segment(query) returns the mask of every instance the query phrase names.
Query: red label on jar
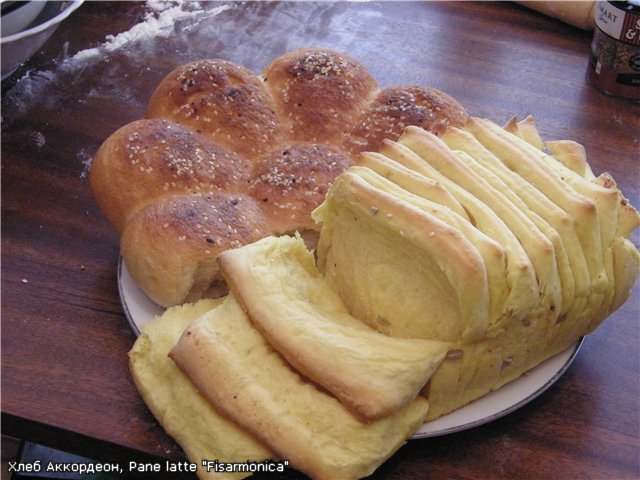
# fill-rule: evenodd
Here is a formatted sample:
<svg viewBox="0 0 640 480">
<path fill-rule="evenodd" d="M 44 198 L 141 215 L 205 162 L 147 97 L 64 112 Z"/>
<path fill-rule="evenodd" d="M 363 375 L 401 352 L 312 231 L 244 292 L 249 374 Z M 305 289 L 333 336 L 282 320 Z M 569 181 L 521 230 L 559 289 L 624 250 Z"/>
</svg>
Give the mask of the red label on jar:
<svg viewBox="0 0 640 480">
<path fill-rule="evenodd" d="M 621 36 L 620 40 L 626 43 L 633 45 L 640 45 L 640 15 L 633 14 L 627 12 L 627 14 L 625 15 L 621 30 Z"/>
<path fill-rule="evenodd" d="M 596 88 L 606 93 L 633 99 L 640 99 L 640 15 L 634 12 L 623 10 L 610 2 L 598 2 L 595 17 L 596 26 L 591 46 L 589 78 Z M 621 5 L 623 2 L 614 2 Z"/>
</svg>

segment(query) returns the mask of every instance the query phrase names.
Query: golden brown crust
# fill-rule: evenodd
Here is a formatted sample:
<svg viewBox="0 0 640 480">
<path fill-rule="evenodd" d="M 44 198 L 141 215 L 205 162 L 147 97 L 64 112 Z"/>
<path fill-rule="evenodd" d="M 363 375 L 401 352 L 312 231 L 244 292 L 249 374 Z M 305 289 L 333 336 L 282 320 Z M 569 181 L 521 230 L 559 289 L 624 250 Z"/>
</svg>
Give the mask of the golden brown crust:
<svg viewBox="0 0 640 480">
<path fill-rule="evenodd" d="M 220 191 L 231 193 L 247 192 L 252 166 L 246 159 L 207 141 L 204 137 L 177 123 L 158 119 L 135 121 L 120 128 L 103 143 L 95 156 L 90 174 L 90 180 L 93 193 L 105 214 L 118 231 L 122 231 L 127 220 L 133 213 L 144 205 L 170 195 L 205 194 Z"/>
<path fill-rule="evenodd" d="M 351 57 L 332 50 L 309 48 L 290 52 L 276 59 L 259 75 L 228 60 L 214 59 L 194 61 L 173 70 L 160 82 L 149 102 L 145 120 L 134 122 L 117 131 L 105 141 L 95 157 L 91 172 L 93 194 L 109 220 L 121 234 L 125 230 L 128 219 L 142 209 L 176 196 L 223 192 L 253 195 L 264 213 L 262 230 L 270 233 L 309 232 L 320 228 L 311 220 L 311 212 L 320 204 L 333 180 L 354 162 L 355 156 L 366 148 L 377 148 L 376 142 L 388 137 L 399 136 L 406 125 L 415 124 L 438 131 L 445 124 L 463 125 L 467 115 L 459 104 L 441 92 L 419 87 L 401 87 L 380 91 L 376 82 L 363 66 Z M 150 246 L 147 253 L 141 244 L 126 259 L 130 271 L 146 262 L 145 273 L 138 272 L 137 278 L 144 281 L 156 261 L 159 266 L 155 276 L 159 276 L 168 255 Z M 352 135 L 363 135 L 369 115 L 376 136 L 369 143 L 350 139 Z M 172 304 L 168 299 L 182 297 L 173 291 L 167 298 L 158 297 L 157 291 L 152 296 L 163 305 Z M 175 249 L 169 255 L 195 262 L 190 253 Z M 200 259 L 210 272 L 210 259 L 205 255 Z M 140 287 L 148 293 L 157 287 L 140 283 Z M 351 129 L 356 123 L 361 131 Z"/>
<path fill-rule="evenodd" d="M 379 93 L 360 117 L 348 136 L 345 145 L 347 150 L 354 153 L 366 151 L 378 151 L 385 139 L 396 140 L 403 132 L 407 126 L 418 126 L 439 135 L 449 125 L 462 126 L 467 122 L 468 115 L 461 105 L 451 97 L 436 89 L 412 85 L 386 88 Z"/>
<path fill-rule="evenodd" d="M 359 112 L 377 90 L 377 84 L 362 65 L 348 56 L 331 50 L 303 49 L 290 52 L 278 58 L 267 67 L 263 73 L 267 85 L 273 96 L 277 112 L 285 125 L 292 141 L 306 141 L 318 143 L 337 143 L 345 131 L 345 127 L 354 123 Z"/>
<path fill-rule="evenodd" d="M 217 254 L 228 249 L 238 247 L 269 235 L 265 227 L 268 223 L 254 199 L 247 196 L 218 193 L 205 196 L 176 196 L 151 204 L 138 212 L 128 221 L 121 239 L 122 254 L 133 278 L 140 285 L 145 285 L 147 295 L 163 307 L 196 300 L 204 295 L 218 277 Z M 227 293 L 224 289 L 218 294 Z"/>
<path fill-rule="evenodd" d="M 259 77 L 249 70 L 232 62 L 217 59 L 192 62 L 177 68 L 164 78 L 150 99 L 146 116 L 170 119 L 181 123 L 207 136 L 210 140 L 238 153 L 252 158 L 276 148 L 285 142 L 278 118 L 275 114 L 272 99 Z"/>
<path fill-rule="evenodd" d="M 256 166 L 255 179 L 251 186 L 251 193 L 260 203 L 267 215 L 273 223 L 273 230 L 280 233 L 290 232 L 295 230 L 314 229 L 318 228 L 309 213 L 323 201 L 329 187 L 337 176 L 352 164 L 352 158 L 339 149 L 313 143 L 299 143 L 283 150 L 273 152 L 259 161 Z"/>
</svg>

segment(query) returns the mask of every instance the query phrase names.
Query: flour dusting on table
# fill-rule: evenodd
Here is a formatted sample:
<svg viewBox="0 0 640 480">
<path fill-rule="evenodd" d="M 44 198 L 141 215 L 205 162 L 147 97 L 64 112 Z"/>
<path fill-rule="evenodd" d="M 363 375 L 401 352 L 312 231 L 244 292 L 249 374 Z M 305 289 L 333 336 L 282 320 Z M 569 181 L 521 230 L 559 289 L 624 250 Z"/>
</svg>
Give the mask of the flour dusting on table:
<svg viewBox="0 0 640 480">
<path fill-rule="evenodd" d="M 189 28 L 193 28 L 197 22 L 210 18 L 230 9 L 231 5 L 221 5 L 211 9 L 203 9 L 201 2 L 184 1 L 176 2 L 153 0 L 147 2 L 147 11 L 143 21 L 135 25 L 127 31 L 114 35 L 108 35 L 103 43 L 96 47 L 80 51 L 63 62 L 63 66 L 74 67 L 80 62 L 104 59 L 104 55 L 117 51 L 126 46 L 141 42 L 151 41 L 159 37 L 168 37 L 176 32 L 176 26 L 182 22 L 189 21 Z"/>
<path fill-rule="evenodd" d="M 199 35 L 202 30 L 208 33 L 215 24 L 208 21 L 224 12 L 233 8 L 233 4 L 184 0 L 174 1 L 150 0 L 141 5 L 141 19 L 126 31 L 107 35 L 97 46 L 70 53 L 68 41 L 63 44 L 60 53 L 51 59 L 47 68 L 26 70 L 8 89 L 2 100 L 2 122 L 4 128 L 34 109 L 41 111 L 44 117 L 50 112 L 59 112 L 73 104 L 79 118 L 90 118 L 94 115 L 113 109 L 130 116 L 129 121 L 143 116 L 149 93 L 164 75 L 173 68 L 176 55 L 192 56 L 192 37 Z M 94 152 L 82 147 L 76 156 L 81 177 L 86 177 Z M 44 146 L 46 138 L 42 135 L 34 139 L 39 149 Z M 108 136 L 113 131 L 93 132 L 101 138 Z M 204 41 L 198 43 L 198 49 L 205 45 Z"/>
</svg>

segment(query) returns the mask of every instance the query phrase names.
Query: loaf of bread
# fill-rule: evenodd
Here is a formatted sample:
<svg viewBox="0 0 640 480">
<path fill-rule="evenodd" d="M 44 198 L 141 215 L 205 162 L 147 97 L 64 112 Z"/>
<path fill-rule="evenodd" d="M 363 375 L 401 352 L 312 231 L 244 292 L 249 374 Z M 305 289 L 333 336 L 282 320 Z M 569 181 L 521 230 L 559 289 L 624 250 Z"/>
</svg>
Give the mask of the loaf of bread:
<svg viewBox="0 0 640 480">
<path fill-rule="evenodd" d="M 378 149 L 385 139 L 395 140 L 409 124 L 440 134 L 447 125 L 462 126 L 469 116 L 454 99 L 435 89 L 418 86 L 404 86 L 381 89 L 362 65 L 345 54 L 321 49 L 304 49 L 290 52 L 272 61 L 259 76 L 234 62 L 219 59 L 195 61 L 175 69 L 162 80 L 149 101 L 146 117 L 121 127 L 106 140 L 95 155 L 90 172 L 91 189 L 104 214 L 120 234 L 123 259 L 136 283 L 159 305 L 170 306 L 208 296 L 218 296 L 226 291 L 214 258 L 230 247 L 248 244 L 263 236 L 297 231 L 310 233 L 310 242 L 319 227 L 311 218 L 311 211 L 322 202 L 332 181 L 354 162 L 359 152 Z"/>
<path fill-rule="evenodd" d="M 220 303 L 199 303 L 171 309 L 145 329 L 131 352 L 131 369 L 137 385 L 154 414 L 196 464 L 208 453 L 221 462 L 276 457 L 287 459 L 293 467 L 315 478 L 360 478 L 371 473 L 426 421 L 434 420 L 514 380 L 590 332 L 626 300 L 640 270 L 640 254 L 628 237 L 640 224 L 640 216 L 607 173 L 594 177 L 581 146 L 569 141 L 543 142 L 531 118 L 501 127 L 486 119 L 472 118 L 461 128 L 448 126 L 439 136 L 411 125 L 397 141 L 384 141 L 380 151 L 361 153 L 358 164 L 339 174 L 313 216 L 321 225 L 316 261 L 299 236 L 272 236 L 218 254 L 217 263 L 231 292 Z M 209 438 L 209 425 L 228 433 L 235 448 L 223 448 L 219 435 Z M 196 411 L 207 423 L 194 422 L 190 411 Z M 168 350 L 180 371 L 165 357 Z"/>
<path fill-rule="evenodd" d="M 574 142 L 553 142 L 554 155 L 547 154 L 531 119 L 510 122 L 505 129 L 486 119 L 471 118 L 463 129 L 449 126 L 441 137 L 410 126 L 397 142 L 385 141 L 379 153 L 362 154 L 359 166 L 352 167 L 336 179 L 325 201 L 313 214 L 323 224 L 317 252 L 319 268 L 344 302 L 350 313 L 382 332 L 395 337 L 435 339 L 450 342 L 455 355 L 448 355 L 431 378 L 427 395 L 430 405 L 428 419 L 435 419 L 511 381 L 589 333 L 626 300 L 639 272 L 640 255 L 628 237 L 640 223 L 640 217 L 607 173 L 594 178 L 581 149 Z M 435 182 L 449 192 L 448 197 L 432 187 Z M 425 188 L 418 186 L 419 175 Z"/>
</svg>

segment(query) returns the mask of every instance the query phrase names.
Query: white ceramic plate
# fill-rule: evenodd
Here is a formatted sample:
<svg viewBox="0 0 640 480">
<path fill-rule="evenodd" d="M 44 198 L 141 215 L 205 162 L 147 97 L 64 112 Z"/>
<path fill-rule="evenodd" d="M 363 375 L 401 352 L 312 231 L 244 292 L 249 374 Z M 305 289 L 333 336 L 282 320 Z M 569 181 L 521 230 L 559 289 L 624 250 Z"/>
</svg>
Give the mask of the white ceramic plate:
<svg viewBox="0 0 640 480">
<path fill-rule="evenodd" d="M 539 396 L 559 379 L 572 363 L 582 343 L 581 339 L 565 351 L 551 358 L 518 379 L 491 393 L 453 412 L 434 421 L 425 423 L 412 438 L 423 438 L 439 436 L 472 428 L 494 420 L 516 410 Z M 140 327 L 163 312 L 163 308 L 154 303 L 144 294 L 133 280 L 121 258 L 118 265 L 118 281 L 121 300 L 125 315 L 137 336 L 140 332 Z"/>
</svg>

